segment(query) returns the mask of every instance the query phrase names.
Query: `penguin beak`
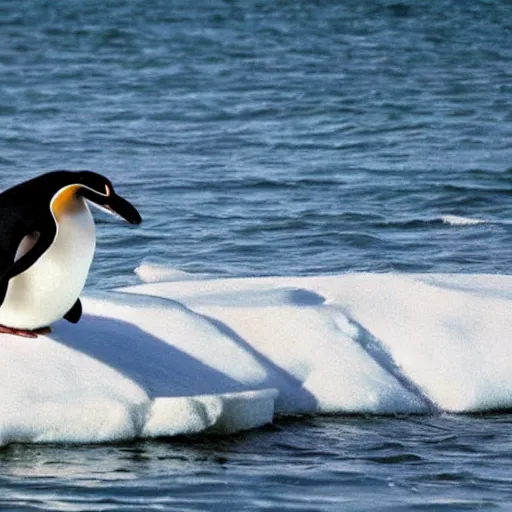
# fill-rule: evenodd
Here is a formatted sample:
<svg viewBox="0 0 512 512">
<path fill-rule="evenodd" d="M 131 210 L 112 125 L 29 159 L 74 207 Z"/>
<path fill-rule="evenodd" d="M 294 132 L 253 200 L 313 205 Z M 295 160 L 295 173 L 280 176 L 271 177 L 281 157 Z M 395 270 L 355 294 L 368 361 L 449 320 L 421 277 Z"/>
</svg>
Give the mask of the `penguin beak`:
<svg viewBox="0 0 512 512">
<path fill-rule="evenodd" d="M 106 199 L 106 201 L 100 206 L 102 206 L 111 212 L 118 215 L 124 219 L 131 224 L 141 224 L 142 219 L 139 213 L 135 207 L 124 198 L 111 191 L 110 195 Z"/>
</svg>

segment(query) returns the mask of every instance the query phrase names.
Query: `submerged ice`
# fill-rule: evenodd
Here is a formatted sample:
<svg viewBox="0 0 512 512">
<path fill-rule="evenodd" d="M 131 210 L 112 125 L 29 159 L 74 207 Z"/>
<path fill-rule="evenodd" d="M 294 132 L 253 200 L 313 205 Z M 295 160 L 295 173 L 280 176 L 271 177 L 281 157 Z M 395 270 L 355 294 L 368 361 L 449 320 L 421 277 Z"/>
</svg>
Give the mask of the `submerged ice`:
<svg viewBox="0 0 512 512">
<path fill-rule="evenodd" d="M 54 325 L 52 334 L 34 340 L 0 334 L 0 445 L 12 442 L 94 442 L 212 432 L 228 433 L 260 426 L 273 420 L 276 414 L 355 413 L 395 414 L 400 413 L 472 412 L 512 407 L 512 362 L 509 356 L 512 345 L 512 276 L 460 275 L 349 274 L 334 276 L 221 279 L 189 276 L 163 268 L 142 266 L 137 273 L 150 282 L 83 299 L 84 317 L 77 326 L 61 322 Z"/>
</svg>

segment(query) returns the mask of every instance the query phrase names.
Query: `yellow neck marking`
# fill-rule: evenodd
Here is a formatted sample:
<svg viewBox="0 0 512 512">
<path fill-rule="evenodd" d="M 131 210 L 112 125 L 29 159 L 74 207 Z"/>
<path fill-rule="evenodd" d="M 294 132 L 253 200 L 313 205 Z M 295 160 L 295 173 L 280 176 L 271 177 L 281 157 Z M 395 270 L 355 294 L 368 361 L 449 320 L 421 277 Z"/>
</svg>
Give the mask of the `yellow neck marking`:
<svg viewBox="0 0 512 512">
<path fill-rule="evenodd" d="M 82 186 L 74 184 L 66 186 L 59 190 L 53 197 L 51 201 L 50 206 L 54 216 L 57 220 L 66 214 L 71 214 L 80 210 L 83 205 L 83 200 L 77 196 L 77 192 Z"/>
</svg>

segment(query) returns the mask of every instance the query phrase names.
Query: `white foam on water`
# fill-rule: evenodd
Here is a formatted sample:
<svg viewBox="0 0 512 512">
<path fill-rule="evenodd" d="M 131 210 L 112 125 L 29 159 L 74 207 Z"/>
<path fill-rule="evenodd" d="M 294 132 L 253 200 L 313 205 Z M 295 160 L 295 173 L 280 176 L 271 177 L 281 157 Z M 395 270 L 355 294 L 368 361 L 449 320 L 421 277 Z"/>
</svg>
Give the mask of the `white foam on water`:
<svg viewBox="0 0 512 512">
<path fill-rule="evenodd" d="M 454 226 L 469 226 L 473 225 L 484 224 L 488 222 L 481 219 L 477 219 L 460 216 L 452 215 L 445 215 L 441 217 L 442 222 Z"/>
<path fill-rule="evenodd" d="M 83 299 L 84 315 L 79 324 L 56 323 L 51 334 L 34 340 L 0 334 L 0 444 L 19 442 L 96 442 L 210 432 L 226 434 L 260 426 L 273 420 L 276 414 L 319 413 L 429 413 L 438 411 L 467 412 L 512 408 L 512 276 L 454 275 L 347 274 L 335 276 L 221 279 L 201 278 L 167 282 L 151 282 Z"/>
</svg>

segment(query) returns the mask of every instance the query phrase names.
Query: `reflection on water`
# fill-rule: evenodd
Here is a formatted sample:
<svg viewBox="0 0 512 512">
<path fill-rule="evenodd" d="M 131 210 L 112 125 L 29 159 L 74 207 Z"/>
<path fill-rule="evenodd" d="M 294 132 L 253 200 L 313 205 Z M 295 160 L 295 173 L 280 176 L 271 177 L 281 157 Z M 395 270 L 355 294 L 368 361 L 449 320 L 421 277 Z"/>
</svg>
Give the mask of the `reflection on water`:
<svg viewBox="0 0 512 512">
<path fill-rule="evenodd" d="M 101 446 L 10 446 L 0 452 L 3 496 L 0 500 L 1 508 L 26 506 L 42 510 L 130 510 L 141 506 L 145 510 L 223 510 L 229 504 L 234 509 L 333 510 L 397 510 L 420 506 L 430 509 L 443 509 L 449 503 L 456 509 L 490 507 L 510 499 L 510 451 L 503 448 L 512 445 L 511 415 L 461 416 L 444 415 L 437 417 L 411 417 L 395 418 L 361 417 L 288 419 L 256 431 L 228 437 L 185 438 Z"/>
</svg>

